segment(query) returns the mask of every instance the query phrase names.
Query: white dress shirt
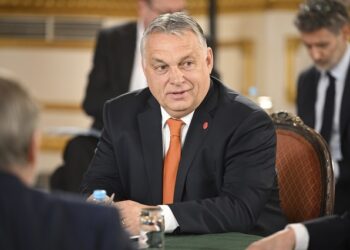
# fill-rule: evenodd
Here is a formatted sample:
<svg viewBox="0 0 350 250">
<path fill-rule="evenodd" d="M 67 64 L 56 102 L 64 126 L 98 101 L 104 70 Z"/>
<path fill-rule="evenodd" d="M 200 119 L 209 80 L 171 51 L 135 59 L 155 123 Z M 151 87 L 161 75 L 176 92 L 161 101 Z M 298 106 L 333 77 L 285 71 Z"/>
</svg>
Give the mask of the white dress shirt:
<svg viewBox="0 0 350 250">
<path fill-rule="evenodd" d="M 294 231 L 296 239 L 295 243 L 295 247 L 294 250 L 307 250 L 309 243 L 309 236 L 308 232 L 306 228 L 303 224 L 299 223 L 294 223 L 296 224 L 291 224 L 287 225 L 287 228 L 291 228 Z"/>
<path fill-rule="evenodd" d="M 143 35 L 144 29 L 143 25 L 141 21 L 138 21 L 137 25 L 136 44 L 133 66 L 132 72 L 130 80 L 130 84 L 129 91 L 140 89 L 147 87 L 147 83 L 142 67 L 142 62 L 140 49 L 141 39 Z"/>
<path fill-rule="evenodd" d="M 171 116 L 165 111 L 163 107 L 161 107 L 162 121 L 163 154 L 163 158 L 165 155 L 169 147 L 170 141 L 170 132 L 169 127 L 166 122 Z M 163 211 L 164 218 L 165 224 L 165 231 L 166 233 L 170 233 L 174 231 L 179 225 L 174 215 L 168 205 L 160 205 Z M 180 118 L 184 123 L 184 124 L 181 130 L 181 146 L 184 143 L 188 130 L 190 124 L 194 113 L 194 111 L 184 117 Z"/>
</svg>

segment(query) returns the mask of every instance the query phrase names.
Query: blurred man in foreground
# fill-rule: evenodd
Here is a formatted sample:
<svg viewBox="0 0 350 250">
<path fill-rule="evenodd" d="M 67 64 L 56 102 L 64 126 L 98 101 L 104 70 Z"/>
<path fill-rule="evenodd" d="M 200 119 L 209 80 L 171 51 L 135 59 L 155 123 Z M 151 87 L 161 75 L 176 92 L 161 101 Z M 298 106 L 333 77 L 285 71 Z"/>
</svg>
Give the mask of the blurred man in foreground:
<svg viewBox="0 0 350 250">
<path fill-rule="evenodd" d="M 114 208 L 109 208 L 90 204 L 72 197 L 50 195 L 28 187 L 34 183 L 39 147 L 40 136 L 37 129 L 39 112 L 36 104 L 24 89 L 14 81 L 0 77 L 0 214 L 0 249 L 9 250 L 38 250 L 42 249 L 73 250 L 79 249 L 92 250 L 131 249 L 127 234 L 121 228 L 118 215 Z"/>
</svg>

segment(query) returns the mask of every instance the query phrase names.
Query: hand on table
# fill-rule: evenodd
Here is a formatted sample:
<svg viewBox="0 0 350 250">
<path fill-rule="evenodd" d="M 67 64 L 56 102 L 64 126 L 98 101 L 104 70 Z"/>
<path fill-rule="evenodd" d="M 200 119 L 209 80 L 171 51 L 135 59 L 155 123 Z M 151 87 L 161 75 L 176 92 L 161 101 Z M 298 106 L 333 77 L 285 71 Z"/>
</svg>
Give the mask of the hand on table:
<svg viewBox="0 0 350 250">
<path fill-rule="evenodd" d="M 260 240 L 257 241 L 248 246 L 249 247 L 245 250 L 293 250 L 295 246 L 295 234 L 292 228 L 287 228 Z"/>
<path fill-rule="evenodd" d="M 138 235 L 140 232 L 140 219 L 141 209 L 143 208 L 152 207 L 150 206 L 144 205 L 131 200 L 124 200 L 126 201 L 122 201 L 114 203 L 114 204 L 118 209 L 119 210 L 122 221 L 123 226 L 126 228 L 131 235 Z"/>
</svg>

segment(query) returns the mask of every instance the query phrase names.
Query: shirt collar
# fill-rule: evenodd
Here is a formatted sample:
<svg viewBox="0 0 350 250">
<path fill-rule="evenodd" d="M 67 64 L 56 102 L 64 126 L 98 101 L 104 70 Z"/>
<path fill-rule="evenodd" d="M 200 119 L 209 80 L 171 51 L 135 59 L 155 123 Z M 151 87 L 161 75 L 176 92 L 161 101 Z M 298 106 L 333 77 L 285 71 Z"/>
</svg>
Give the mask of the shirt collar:
<svg viewBox="0 0 350 250">
<path fill-rule="evenodd" d="M 329 71 L 338 81 L 340 78 L 344 78 L 346 77 L 346 73 L 349 65 L 350 59 L 350 51 L 349 44 L 347 44 L 347 47 L 345 52 L 339 63 Z"/>
<path fill-rule="evenodd" d="M 164 128 L 166 124 L 166 122 L 170 117 L 171 119 L 171 117 L 161 105 L 162 124 L 162 128 Z M 185 123 L 185 125 L 189 125 L 192 119 L 194 112 L 193 110 L 192 112 L 185 116 L 180 119 Z"/>
</svg>

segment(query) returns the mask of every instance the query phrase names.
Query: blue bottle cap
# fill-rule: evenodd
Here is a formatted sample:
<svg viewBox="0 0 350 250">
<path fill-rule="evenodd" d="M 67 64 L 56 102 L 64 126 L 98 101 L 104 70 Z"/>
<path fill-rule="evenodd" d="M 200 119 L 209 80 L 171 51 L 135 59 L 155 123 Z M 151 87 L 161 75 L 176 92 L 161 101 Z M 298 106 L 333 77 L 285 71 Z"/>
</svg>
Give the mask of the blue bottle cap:
<svg viewBox="0 0 350 250">
<path fill-rule="evenodd" d="M 93 198 L 98 200 L 102 200 L 106 198 L 107 195 L 105 190 L 99 189 L 98 190 L 94 190 L 93 193 Z"/>
<path fill-rule="evenodd" d="M 256 97 L 258 93 L 257 92 L 257 88 L 255 86 L 251 86 L 253 87 L 250 87 L 248 91 L 248 95 L 252 97 Z"/>
</svg>

